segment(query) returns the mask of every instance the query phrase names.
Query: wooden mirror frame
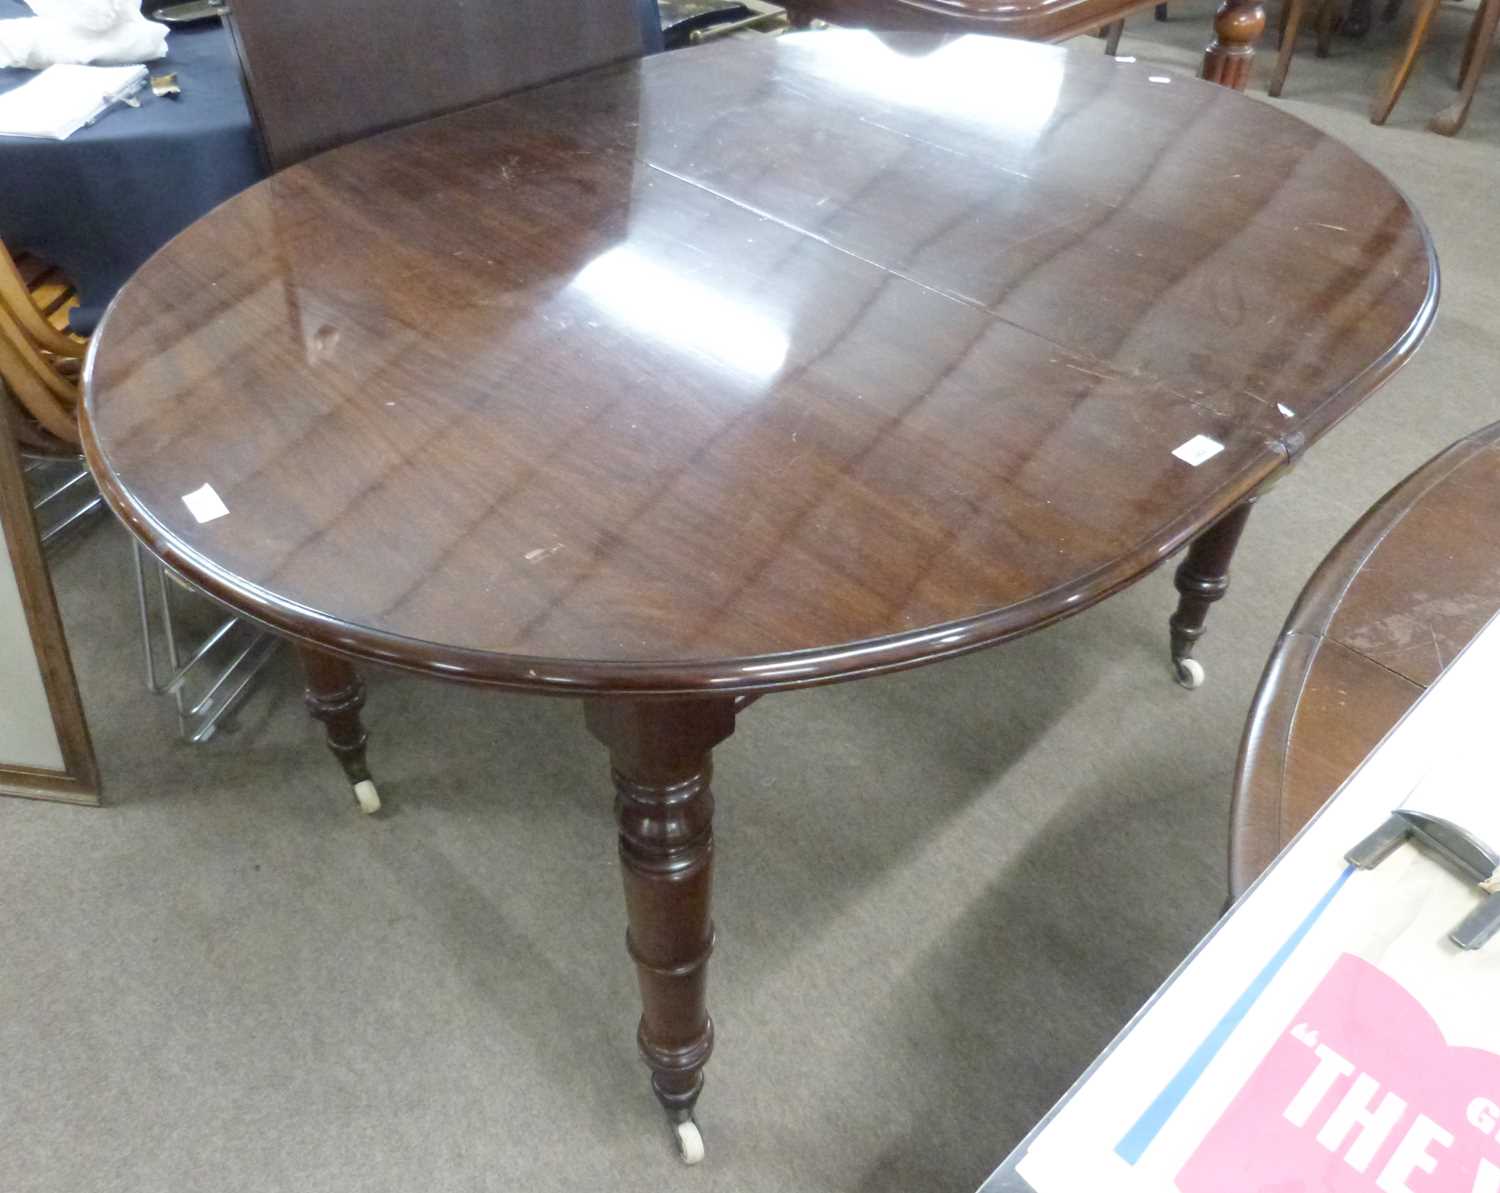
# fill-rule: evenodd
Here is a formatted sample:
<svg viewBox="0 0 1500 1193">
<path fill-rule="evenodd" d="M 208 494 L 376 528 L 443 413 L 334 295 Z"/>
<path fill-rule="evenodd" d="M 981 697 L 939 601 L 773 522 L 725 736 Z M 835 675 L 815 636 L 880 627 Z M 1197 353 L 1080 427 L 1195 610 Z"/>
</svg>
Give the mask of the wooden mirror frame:
<svg viewBox="0 0 1500 1193">
<path fill-rule="evenodd" d="M 0 757 L 0 795 L 98 806 L 101 802 L 98 769 L 54 593 L 26 487 L 13 413 L 8 400 L 0 403 L 0 523 L 34 647 L 63 762 L 62 771 L 12 764 Z"/>
</svg>

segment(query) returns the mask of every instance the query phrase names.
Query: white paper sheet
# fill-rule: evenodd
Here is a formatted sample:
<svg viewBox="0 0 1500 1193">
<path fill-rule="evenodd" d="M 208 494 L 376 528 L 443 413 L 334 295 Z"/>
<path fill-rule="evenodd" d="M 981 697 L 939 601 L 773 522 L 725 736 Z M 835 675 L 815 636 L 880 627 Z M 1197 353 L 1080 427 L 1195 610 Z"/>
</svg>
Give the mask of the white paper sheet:
<svg viewBox="0 0 1500 1193">
<path fill-rule="evenodd" d="M 69 65 L 54 65 L 40 72 L 35 78 L 0 96 L 0 135 L 62 140 L 91 123 L 110 107 L 143 87 L 147 79 L 146 67 L 140 65 L 109 67 Z"/>
</svg>

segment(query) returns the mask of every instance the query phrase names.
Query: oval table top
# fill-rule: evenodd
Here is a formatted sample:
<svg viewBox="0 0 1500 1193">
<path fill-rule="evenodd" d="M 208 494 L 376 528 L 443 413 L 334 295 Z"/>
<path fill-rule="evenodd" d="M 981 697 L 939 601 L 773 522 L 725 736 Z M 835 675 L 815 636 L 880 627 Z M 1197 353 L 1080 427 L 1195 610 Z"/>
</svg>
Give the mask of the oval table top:
<svg viewBox="0 0 1500 1193">
<path fill-rule="evenodd" d="M 1313 127 L 1228 90 L 1085 54 L 1008 40 L 838 31 L 736 41 L 609 68 L 348 146 L 278 174 L 223 205 L 154 256 L 108 311 L 86 365 L 85 448 L 112 506 L 155 552 L 211 593 L 281 631 L 364 659 L 475 682 L 564 693 L 758 692 L 907 666 L 1011 637 L 1087 607 L 1151 568 L 1262 484 L 1404 362 L 1429 325 L 1437 302 L 1436 260 L 1423 223 L 1380 173 Z M 228 513 L 202 522 L 183 499 L 207 485 Z M 1173 453 L 1202 435 L 1222 448 L 1195 465 Z"/>
<path fill-rule="evenodd" d="M 1230 846 L 1231 893 L 1241 893 L 1335 792 L 1411 706 L 1500 609 L 1500 426 L 1498 422 L 1454 443 L 1392 489 L 1356 523 L 1320 565 L 1298 599 L 1275 646 L 1252 705 L 1236 771 Z"/>
</svg>

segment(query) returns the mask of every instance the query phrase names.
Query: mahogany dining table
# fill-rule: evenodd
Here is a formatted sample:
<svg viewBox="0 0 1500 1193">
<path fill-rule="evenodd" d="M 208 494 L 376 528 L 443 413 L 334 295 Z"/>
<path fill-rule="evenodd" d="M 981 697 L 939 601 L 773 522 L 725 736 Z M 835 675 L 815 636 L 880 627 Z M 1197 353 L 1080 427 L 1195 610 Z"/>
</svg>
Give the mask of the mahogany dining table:
<svg viewBox="0 0 1500 1193">
<path fill-rule="evenodd" d="M 711 755 L 752 701 L 769 693 L 890 672 L 995 645 L 1084 610 L 1187 548 L 1170 635 L 1179 679 L 1202 677 L 1192 653 L 1254 499 L 1409 357 L 1433 320 L 1437 265 L 1423 222 L 1382 175 L 1332 138 L 1229 89 L 1094 55 L 998 38 L 831 31 L 729 42 L 610 67 L 340 148 L 259 182 L 188 229 L 147 263 L 108 310 L 86 362 L 86 453 L 110 505 L 144 543 L 195 585 L 300 645 L 309 697 L 352 781 L 367 783 L 358 662 L 511 692 L 575 698 L 611 760 L 631 955 L 641 990 L 640 1048 L 686 1160 L 703 1154 L 692 1116 L 715 1035 L 705 1002 L 713 857 Z"/>
</svg>

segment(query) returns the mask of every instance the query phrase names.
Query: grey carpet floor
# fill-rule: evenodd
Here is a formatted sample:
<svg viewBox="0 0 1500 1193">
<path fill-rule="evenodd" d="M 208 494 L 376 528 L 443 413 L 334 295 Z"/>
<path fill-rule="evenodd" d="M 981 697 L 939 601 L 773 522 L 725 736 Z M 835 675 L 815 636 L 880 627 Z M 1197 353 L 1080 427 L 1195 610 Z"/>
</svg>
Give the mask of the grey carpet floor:
<svg viewBox="0 0 1500 1193">
<path fill-rule="evenodd" d="M 720 1036 L 700 1114 L 710 1155 L 695 1171 L 676 1162 L 632 1044 L 637 993 L 626 960 L 604 759 L 567 703 L 492 696 L 403 678 L 373 677 L 368 720 L 388 814 L 360 818 L 302 710 L 292 670 L 283 659 L 224 736 L 199 749 L 174 742 L 169 707 L 141 693 L 124 534 L 106 525 L 58 559 L 57 581 L 111 804 L 100 811 L 0 799 L 0 1190 L 4 1193 L 336 1193 L 425 1190 L 971 1191 L 1211 924 L 1222 899 L 1227 808 L 1236 744 L 1262 663 L 1299 588 L 1337 537 L 1390 485 L 1456 437 L 1500 417 L 1500 221 L 1500 79 L 1488 80 L 1466 134 L 1450 142 L 1422 127 L 1447 100 L 1468 11 L 1445 7 L 1419 75 L 1387 129 L 1365 122 L 1365 99 L 1411 17 L 1320 63 L 1304 47 L 1282 106 L 1346 140 L 1398 181 L 1430 221 L 1446 272 L 1439 325 L 1413 364 L 1309 454 L 1251 521 L 1229 599 L 1216 609 L 1203 651 L 1210 682 L 1190 695 L 1166 675 L 1164 621 L 1174 597 L 1166 570 L 1089 613 L 1007 648 L 900 676 L 765 700 L 747 713 L 719 759 L 718 949 L 710 993 Z M 1133 19 L 1121 52 L 1191 74 L 1208 25 L 1202 6 L 1176 3 L 1169 24 Z"/>
</svg>

